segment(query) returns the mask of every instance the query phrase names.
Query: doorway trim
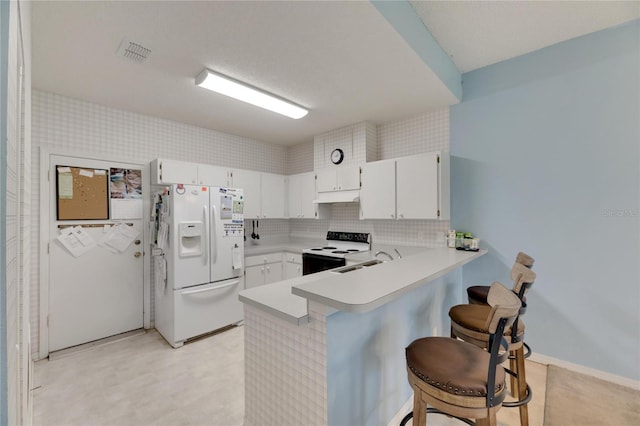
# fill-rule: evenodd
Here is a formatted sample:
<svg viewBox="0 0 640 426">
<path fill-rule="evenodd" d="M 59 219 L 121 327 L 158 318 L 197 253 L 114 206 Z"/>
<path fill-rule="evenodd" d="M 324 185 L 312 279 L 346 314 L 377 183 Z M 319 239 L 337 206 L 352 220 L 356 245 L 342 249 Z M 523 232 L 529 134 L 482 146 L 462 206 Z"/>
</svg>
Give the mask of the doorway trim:
<svg viewBox="0 0 640 426">
<path fill-rule="evenodd" d="M 143 327 L 147 329 L 151 328 L 151 305 L 150 266 L 151 252 L 148 246 L 149 238 L 149 219 L 151 202 L 150 195 L 150 169 L 149 162 L 134 159 L 104 158 L 96 158 L 74 152 L 56 151 L 50 151 L 45 148 L 40 148 L 40 208 L 39 257 L 39 323 L 38 328 L 39 348 L 37 360 L 49 357 L 49 331 L 48 327 L 50 284 L 49 276 L 50 270 L 49 254 L 51 213 L 50 204 L 51 184 L 49 176 L 51 155 L 62 156 L 95 161 L 135 164 L 140 166 L 143 172 L 143 215 L 142 219 L 143 235 Z"/>
</svg>

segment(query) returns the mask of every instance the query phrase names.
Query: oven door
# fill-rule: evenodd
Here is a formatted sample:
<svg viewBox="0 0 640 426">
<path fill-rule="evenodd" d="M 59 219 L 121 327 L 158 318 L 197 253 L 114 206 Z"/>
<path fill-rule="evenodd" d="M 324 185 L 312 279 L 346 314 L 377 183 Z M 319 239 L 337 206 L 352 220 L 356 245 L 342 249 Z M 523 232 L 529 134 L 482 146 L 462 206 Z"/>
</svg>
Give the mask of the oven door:
<svg viewBox="0 0 640 426">
<path fill-rule="evenodd" d="M 328 256 L 307 253 L 303 253 L 302 256 L 303 271 L 303 275 L 313 274 L 314 273 L 346 265 L 346 260 L 343 258 L 339 258 Z"/>
</svg>

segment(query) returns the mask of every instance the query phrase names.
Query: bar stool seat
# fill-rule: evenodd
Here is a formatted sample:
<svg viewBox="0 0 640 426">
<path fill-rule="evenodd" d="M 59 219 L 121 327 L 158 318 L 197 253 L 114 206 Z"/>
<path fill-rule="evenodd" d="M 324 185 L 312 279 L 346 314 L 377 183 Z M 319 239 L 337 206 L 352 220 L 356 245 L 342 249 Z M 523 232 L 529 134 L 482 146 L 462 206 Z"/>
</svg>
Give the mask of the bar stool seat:
<svg viewBox="0 0 640 426">
<path fill-rule="evenodd" d="M 465 305 L 457 305 L 451 308 L 449 314 L 452 323 L 460 325 L 467 329 L 485 334 L 487 334 L 486 321 L 491 311 L 491 306 L 487 305 L 482 305 L 469 304 Z M 523 321 L 520 318 L 517 324 L 517 335 L 522 335 L 525 329 Z M 504 333 L 510 335 L 513 333 L 510 326 Z"/>
<path fill-rule="evenodd" d="M 423 381 L 449 394 L 482 397 L 487 397 L 487 367 L 490 361 L 490 354 L 485 351 L 479 351 L 475 345 L 445 337 L 434 337 L 415 340 L 406 349 L 407 368 L 415 375 Z M 496 403 L 500 397 L 504 400 L 505 379 L 506 375 L 503 368 L 497 368 L 495 375 L 495 385 Z M 486 402 L 479 398 L 477 406 L 484 407 Z"/>
</svg>

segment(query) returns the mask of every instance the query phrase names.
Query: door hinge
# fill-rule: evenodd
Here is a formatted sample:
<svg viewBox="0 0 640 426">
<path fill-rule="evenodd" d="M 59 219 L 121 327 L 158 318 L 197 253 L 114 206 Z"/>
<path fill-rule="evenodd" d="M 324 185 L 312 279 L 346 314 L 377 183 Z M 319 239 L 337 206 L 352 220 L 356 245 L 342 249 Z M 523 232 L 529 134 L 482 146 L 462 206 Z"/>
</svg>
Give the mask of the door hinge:
<svg viewBox="0 0 640 426">
<path fill-rule="evenodd" d="M 437 211 L 437 216 L 440 217 L 440 213 L 441 215 L 439 208 Z"/>
<path fill-rule="evenodd" d="M 50 254 L 50 243 L 47 243 L 47 254 Z"/>
<path fill-rule="evenodd" d="M 440 156 L 437 156 L 437 162 L 439 165 L 440 161 Z"/>
<path fill-rule="evenodd" d="M 47 181 L 50 181 L 50 172 L 48 169 L 47 174 Z"/>
</svg>

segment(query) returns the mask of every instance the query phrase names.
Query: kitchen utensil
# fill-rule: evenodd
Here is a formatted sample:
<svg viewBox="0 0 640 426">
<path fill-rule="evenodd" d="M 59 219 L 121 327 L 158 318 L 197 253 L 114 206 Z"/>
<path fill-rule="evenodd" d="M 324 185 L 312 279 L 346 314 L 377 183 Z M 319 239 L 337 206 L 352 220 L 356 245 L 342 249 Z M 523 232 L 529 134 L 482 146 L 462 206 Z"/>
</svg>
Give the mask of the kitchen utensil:
<svg viewBox="0 0 640 426">
<path fill-rule="evenodd" d="M 255 221 L 252 221 L 252 232 L 251 237 L 252 239 L 256 239 L 255 226 Z"/>
<path fill-rule="evenodd" d="M 259 220 L 256 220 L 256 228 L 258 232 L 256 234 L 256 239 L 260 239 L 259 230 Z"/>
</svg>

